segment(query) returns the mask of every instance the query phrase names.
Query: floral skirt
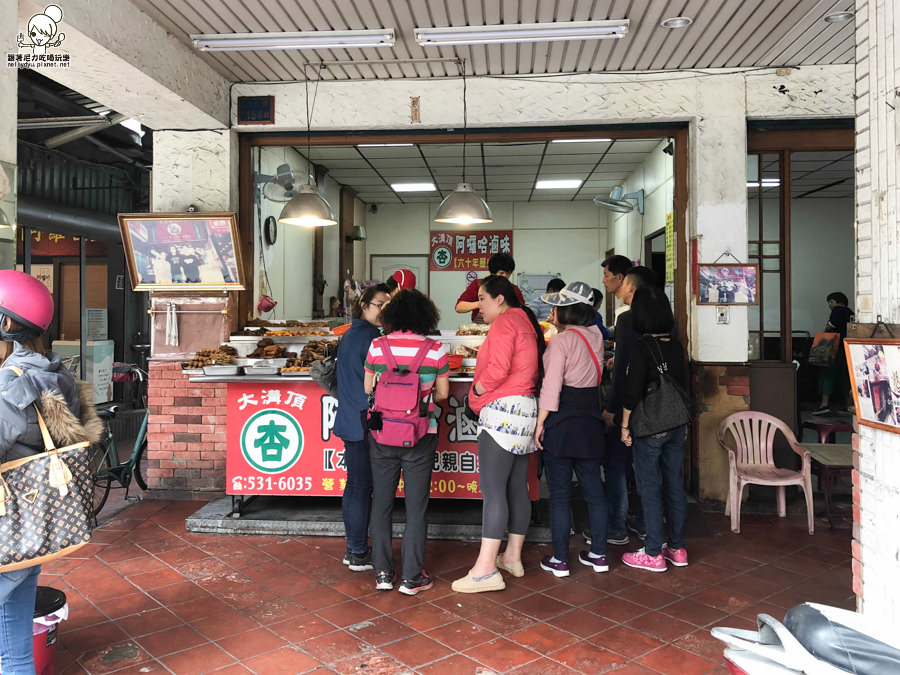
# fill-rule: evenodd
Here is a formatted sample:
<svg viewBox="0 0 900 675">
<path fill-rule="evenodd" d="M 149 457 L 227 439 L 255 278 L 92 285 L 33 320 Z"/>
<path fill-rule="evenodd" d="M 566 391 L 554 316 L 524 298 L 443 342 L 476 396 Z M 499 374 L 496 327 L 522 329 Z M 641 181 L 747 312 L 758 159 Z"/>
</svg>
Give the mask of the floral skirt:
<svg viewBox="0 0 900 675">
<path fill-rule="evenodd" d="M 483 431 L 489 434 L 499 446 L 513 454 L 522 455 L 537 450 L 534 439 L 538 410 L 536 396 L 506 396 L 486 404 L 480 413 L 478 425 L 479 433 Z"/>
</svg>

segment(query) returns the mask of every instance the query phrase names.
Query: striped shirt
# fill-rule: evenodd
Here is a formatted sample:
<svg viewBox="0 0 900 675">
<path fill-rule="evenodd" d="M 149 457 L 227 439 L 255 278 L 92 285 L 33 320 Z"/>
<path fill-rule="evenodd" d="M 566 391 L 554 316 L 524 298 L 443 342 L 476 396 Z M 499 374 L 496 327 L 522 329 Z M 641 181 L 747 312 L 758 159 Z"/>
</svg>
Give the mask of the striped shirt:
<svg viewBox="0 0 900 675">
<path fill-rule="evenodd" d="M 366 371 L 377 375 L 387 370 L 387 363 L 383 350 L 384 340 L 389 341 L 391 351 L 401 371 L 407 370 L 414 359 L 426 337 L 408 331 L 402 332 L 394 332 L 387 336 L 379 337 L 372 341 L 367 354 L 364 367 Z M 430 433 L 436 432 L 437 422 L 434 416 L 434 405 L 431 395 L 437 377 L 446 378 L 450 375 L 446 348 L 443 343 L 433 340 L 434 344 L 428 352 L 418 370 L 422 400 L 428 402 L 428 409 L 431 415 Z"/>
</svg>

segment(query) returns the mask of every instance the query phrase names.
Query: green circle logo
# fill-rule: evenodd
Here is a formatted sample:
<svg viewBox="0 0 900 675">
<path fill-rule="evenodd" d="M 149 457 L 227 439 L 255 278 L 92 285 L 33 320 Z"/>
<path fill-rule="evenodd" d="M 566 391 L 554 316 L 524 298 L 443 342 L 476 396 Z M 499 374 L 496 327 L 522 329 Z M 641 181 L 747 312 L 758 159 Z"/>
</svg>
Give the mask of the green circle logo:
<svg viewBox="0 0 900 675">
<path fill-rule="evenodd" d="M 299 459 L 302 453 L 304 439 L 302 429 L 295 419 L 286 412 L 276 409 L 267 409 L 256 413 L 249 418 L 244 425 L 241 434 L 241 451 L 246 461 L 253 467 L 262 472 L 272 474 L 281 473 L 292 467 Z"/>
</svg>

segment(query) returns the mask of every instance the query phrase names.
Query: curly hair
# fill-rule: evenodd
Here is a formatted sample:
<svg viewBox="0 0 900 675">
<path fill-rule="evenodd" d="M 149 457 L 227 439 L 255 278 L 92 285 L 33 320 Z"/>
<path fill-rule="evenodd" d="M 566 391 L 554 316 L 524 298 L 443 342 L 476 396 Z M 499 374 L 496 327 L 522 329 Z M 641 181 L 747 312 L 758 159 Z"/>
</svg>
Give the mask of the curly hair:
<svg viewBox="0 0 900 675">
<path fill-rule="evenodd" d="M 407 331 L 425 336 L 435 333 L 440 319 L 440 312 L 429 298 L 416 289 L 404 289 L 397 293 L 385 307 L 382 312 L 382 323 L 385 335 L 397 331 Z"/>
</svg>

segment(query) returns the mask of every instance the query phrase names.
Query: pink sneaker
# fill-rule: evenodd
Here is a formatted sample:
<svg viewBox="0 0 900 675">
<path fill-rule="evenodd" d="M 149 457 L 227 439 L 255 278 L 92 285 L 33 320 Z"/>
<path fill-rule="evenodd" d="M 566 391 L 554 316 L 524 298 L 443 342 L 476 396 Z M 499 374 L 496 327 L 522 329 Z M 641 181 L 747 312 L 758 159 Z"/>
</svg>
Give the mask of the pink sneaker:
<svg viewBox="0 0 900 675">
<path fill-rule="evenodd" d="M 676 549 L 669 548 L 667 544 L 663 544 L 661 548 L 661 553 L 664 557 L 667 560 L 675 566 L 681 567 L 688 566 L 688 556 L 685 548 Z"/>
<path fill-rule="evenodd" d="M 667 568 L 665 559 L 662 554 L 655 556 L 651 556 L 645 553 L 645 549 L 642 548 L 633 553 L 625 553 L 622 558 L 624 564 L 630 567 L 647 570 L 653 572 L 665 572 Z"/>
</svg>

